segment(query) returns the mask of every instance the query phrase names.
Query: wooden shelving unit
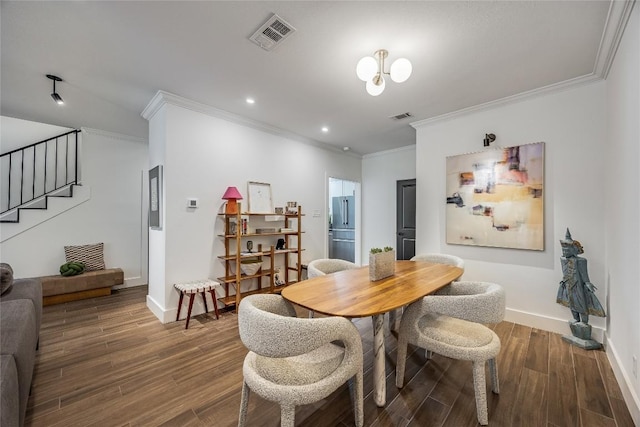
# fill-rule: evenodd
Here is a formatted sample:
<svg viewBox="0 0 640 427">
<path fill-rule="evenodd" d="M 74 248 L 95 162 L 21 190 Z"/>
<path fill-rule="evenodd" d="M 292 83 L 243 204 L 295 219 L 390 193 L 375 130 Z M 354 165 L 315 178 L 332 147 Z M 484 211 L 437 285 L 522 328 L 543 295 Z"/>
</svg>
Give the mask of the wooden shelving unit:
<svg viewBox="0 0 640 427">
<path fill-rule="evenodd" d="M 226 306 L 238 306 L 243 296 L 258 293 L 278 293 L 283 288 L 302 279 L 301 254 L 303 250 L 301 241 L 302 227 L 302 207 L 298 206 L 296 214 L 253 213 L 242 212 L 239 204 L 239 212 L 235 214 L 221 214 L 217 215 L 224 221 L 224 234 L 218 236 L 224 240 L 225 254 L 217 257 L 224 263 L 225 275 L 217 279 L 222 285 L 224 289 L 224 297 L 218 299 Z M 275 245 L 270 245 L 266 248 L 260 243 L 248 254 L 245 248 L 246 240 L 259 239 L 271 237 L 283 237 L 285 241 L 284 249 L 275 250 Z M 263 220 L 269 216 L 283 218 L 279 220 L 270 222 L 271 226 L 280 225 L 277 229 L 290 228 L 294 231 L 256 233 L 254 224 L 259 220 Z M 243 261 L 248 262 L 259 262 L 263 265 L 255 274 L 249 275 L 242 274 L 241 265 Z M 280 278 L 284 283 L 278 285 L 275 280 L 276 266 L 276 261 L 279 257 L 283 257 L 283 268 Z M 257 289 L 242 290 L 243 282 L 252 283 L 257 282 Z M 249 230 L 243 232 L 242 222 L 243 218 L 248 218 Z M 230 293 L 233 288 L 236 294 Z"/>
</svg>

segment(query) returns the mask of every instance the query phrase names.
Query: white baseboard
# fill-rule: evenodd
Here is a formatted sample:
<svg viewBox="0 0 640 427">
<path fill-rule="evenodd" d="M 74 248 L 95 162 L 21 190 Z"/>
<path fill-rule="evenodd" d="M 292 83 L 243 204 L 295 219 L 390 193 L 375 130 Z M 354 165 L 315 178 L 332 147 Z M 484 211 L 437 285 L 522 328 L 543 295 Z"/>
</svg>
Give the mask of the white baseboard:
<svg viewBox="0 0 640 427">
<path fill-rule="evenodd" d="M 571 334 L 568 321 L 570 319 L 560 319 L 522 311 L 507 308 L 505 316 L 505 320 L 511 322 L 564 335 Z M 603 328 L 592 325 L 592 338 L 597 341 L 602 343 L 605 335 Z"/>
<path fill-rule="evenodd" d="M 149 295 L 147 295 L 147 306 L 158 319 L 164 324 L 174 322 L 176 321 L 177 307 L 167 309 L 161 306 Z M 194 301 L 192 309 L 191 317 L 205 313 L 204 305 L 201 298 L 197 297 Z M 188 298 L 184 298 L 183 305 L 180 315 L 180 321 L 184 321 L 186 318 L 188 310 Z M 210 312 L 213 313 L 213 307 L 209 305 Z"/>
<path fill-rule="evenodd" d="M 614 374 L 622 392 L 625 401 L 635 425 L 640 426 L 640 399 L 633 388 L 631 378 L 625 370 L 619 360 L 618 354 L 612 342 L 607 337 L 606 348 L 606 353 Z"/>
<path fill-rule="evenodd" d="M 171 321 L 167 315 L 167 311 L 159 304 L 149 295 L 147 295 L 147 306 L 152 313 L 160 320 L 162 324 L 168 323 Z"/>
</svg>

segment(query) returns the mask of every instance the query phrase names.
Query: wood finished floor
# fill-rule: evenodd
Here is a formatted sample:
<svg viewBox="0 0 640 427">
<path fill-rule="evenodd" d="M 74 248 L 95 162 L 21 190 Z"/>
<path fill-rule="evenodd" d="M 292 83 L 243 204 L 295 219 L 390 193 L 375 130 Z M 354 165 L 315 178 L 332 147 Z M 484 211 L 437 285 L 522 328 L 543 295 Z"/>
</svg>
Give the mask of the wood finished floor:
<svg viewBox="0 0 640 427">
<path fill-rule="evenodd" d="M 236 314 L 225 312 L 218 321 L 210 314 L 193 317 L 188 330 L 184 330 L 184 321 L 162 325 L 146 307 L 146 286 L 118 291 L 110 296 L 45 307 L 32 391 L 25 426 L 235 426 L 237 422 L 242 376 L 242 364 L 246 351 L 238 336 Z M 559 335 L 503 321 L 493 327 L 503 343 L 499 357 L 500 395 L 488 393 L 490 426 L 612 426 L 625 427 L 634 425 L 605 354 L 601 351 L 585 351 L 565 343 Z M 437 355 L 427 363 L 422 352 L 410 347 L 404 389 L 395 388 L 395 335 L 387 332 L 387 406 L 377 408 L 372 399 L 372 322 L 367 318 L 354 321 L 361 333 L 365 352 L 365 426 L 477 426 L 470 363 L 452 360 Z M 322 402 L 297 408 L 295 424 L 306 426 L 353 426 L 354 422 L 348 390 L 345 385 Z M 248 426 L 279 426 L 279 407 L 251 394 Z"/>
</svg>

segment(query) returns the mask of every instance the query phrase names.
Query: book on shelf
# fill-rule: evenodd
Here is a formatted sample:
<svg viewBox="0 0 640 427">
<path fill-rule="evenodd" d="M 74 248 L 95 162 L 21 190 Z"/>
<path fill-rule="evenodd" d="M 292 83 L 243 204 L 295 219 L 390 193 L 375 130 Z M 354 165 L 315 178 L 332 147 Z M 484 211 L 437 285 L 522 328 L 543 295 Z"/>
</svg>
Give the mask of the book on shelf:
<svg viewBox="0 0 640 427">
<path fill-rule="evenodd" d="M 246 234 L 250 231 L 249 230 L 248 226 L 249 218 L 244 216 L 240 218 L 240 226 L 239 224 L 240 230 L 240 234 Z M 228 230 L 230 234 L 236 234 L 236 232 L 238 225 L 235 219 L 230 219 L 229 222 L 229 230 Z"/>
<path fill-rule="evenodd" d="M 280 228 L 280 232 L 283 233 L 289 233 L 295 231 L 291 228 L 283 227 L 284 228 Z"/>
<path fill-rule="evenodd" d="M 274 233 L 276 232 L 276 228 L 256 228 L 256 234 L 263 234 Z"/>
</svg>

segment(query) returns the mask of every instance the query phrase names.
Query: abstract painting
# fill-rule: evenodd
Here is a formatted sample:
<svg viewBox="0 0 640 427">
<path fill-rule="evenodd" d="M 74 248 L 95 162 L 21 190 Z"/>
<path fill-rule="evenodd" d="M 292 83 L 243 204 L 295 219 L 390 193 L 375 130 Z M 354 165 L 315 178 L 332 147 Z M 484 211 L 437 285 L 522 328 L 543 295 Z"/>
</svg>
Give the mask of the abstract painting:
<svg viewBox="0 0 640 427">
<path fill-rule="evenodd" d="M 544 142 L 502 148 L 494 148 L 480 152 L 446 157 L 446 239 L 448 244 L 454 244 L 536 250 L 544 250 Z"/>
</svg>

